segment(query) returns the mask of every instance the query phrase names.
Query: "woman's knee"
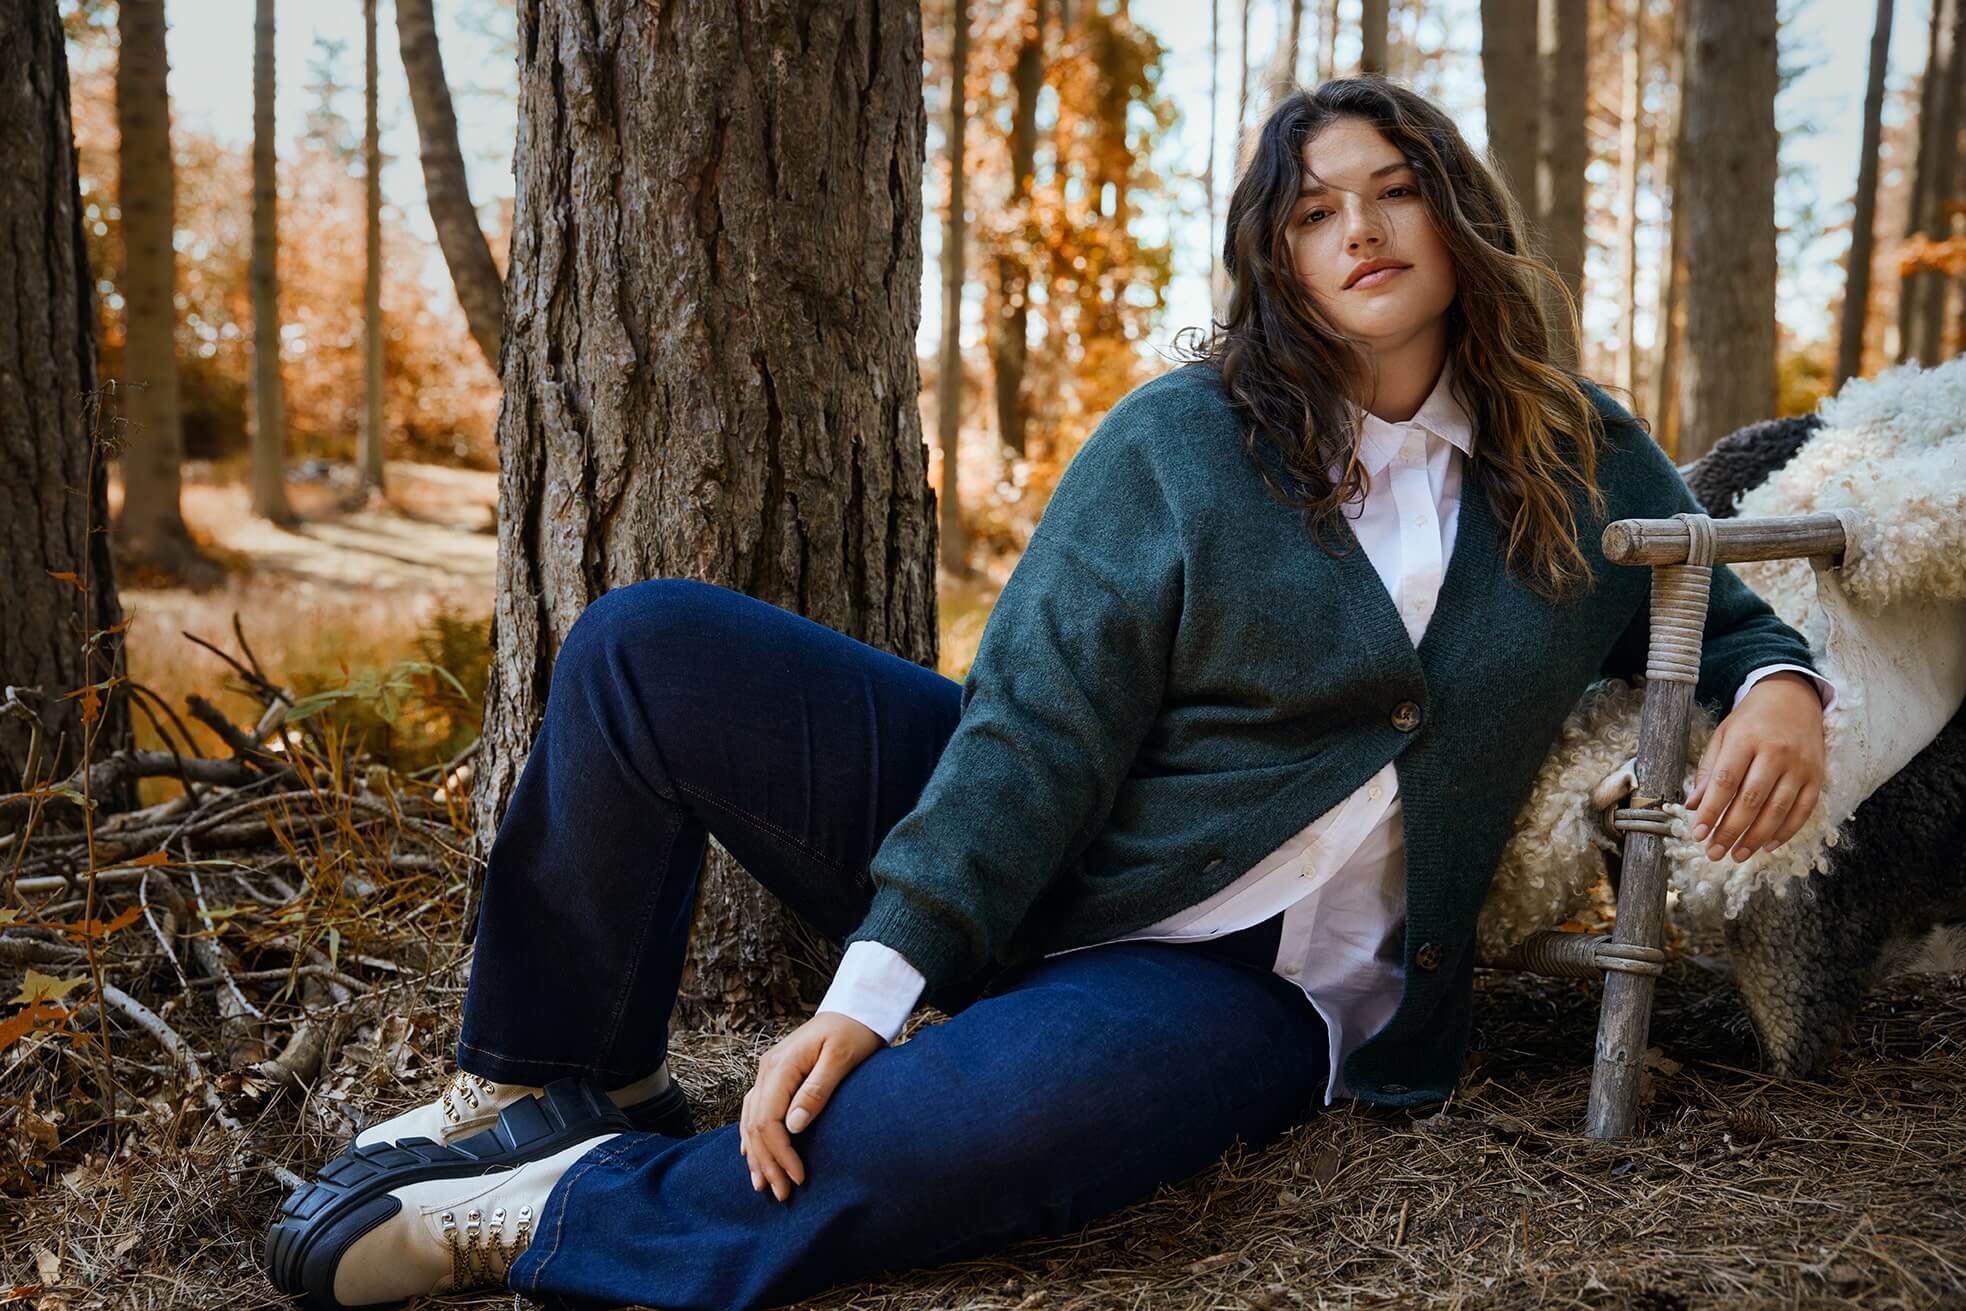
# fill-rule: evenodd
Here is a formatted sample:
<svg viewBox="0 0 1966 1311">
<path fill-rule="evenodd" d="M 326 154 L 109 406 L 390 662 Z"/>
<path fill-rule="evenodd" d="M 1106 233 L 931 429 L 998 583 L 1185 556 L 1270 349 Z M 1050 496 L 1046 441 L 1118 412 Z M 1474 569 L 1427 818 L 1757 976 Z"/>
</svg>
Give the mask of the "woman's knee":
<svg viewBox="0 0 1966 1311">
<path fill-rule="evenodd" d="M 589 604 L 577 618 L 555 659 L 554 678 L 584 680 L 619 670 L 625 656 L 665 663 L 664 652 L 680 649 L 683 643 L 699 644 L 716 629 L 718 616 L 732 592 L 715 584 L 688 578 L 655 578 L 612 589 Z"/>
</svg>

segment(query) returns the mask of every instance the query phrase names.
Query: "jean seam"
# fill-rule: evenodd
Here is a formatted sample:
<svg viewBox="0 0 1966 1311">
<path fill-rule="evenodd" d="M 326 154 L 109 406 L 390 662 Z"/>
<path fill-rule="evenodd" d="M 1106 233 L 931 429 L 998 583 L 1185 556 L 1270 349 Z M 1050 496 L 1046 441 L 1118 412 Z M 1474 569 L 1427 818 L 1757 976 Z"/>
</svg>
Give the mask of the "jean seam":
<svg viewBox="0 0 1966 1311">
<path fill-rule="evenodd" d="M 610 1163 L 627 1149 L 626 1145 L 606 1145 L 593 1151 L 576 1170 L 562 1181 L 562 1191 L 568 1194 L 584 1175 L 595 1168 Z M 538 1261 L 528 1291 L 536 1293 L 546 1264 L 557 1255 L 563 1240 L 568 1199 L 563 1197 L 555 1222 L 552 1243 Z"/>
<path fill-rule="evenodd" d="M 632 946 L 627 974 L 618 990 L 615 1004 L 601 1038 L 599 1050 L 604 1058 L 612 1056 L 614 1044 L 643 959 L 646 939 L 652 927 L 654 904 L 659 902 L 666 887 L 670 861 L 682 828 L 682 816 L 676 816 L 671 828 L 669 841 L 658 866 L 663 875 L 651 881 L 651 888 L 640 921 L 640 928 Z"/>
<path fill-rule="evenodd" d="M 830 871 L 841 874 L 853 874 L 847 866 L 816 850 L 795 835 L 768 820 L 756 816 L 743 807 L 723 799 L 686 782 L 678 781 L 679 789 L 735 815 L 781 839 L 801 852 L 824 865 Z"/>
</svg>

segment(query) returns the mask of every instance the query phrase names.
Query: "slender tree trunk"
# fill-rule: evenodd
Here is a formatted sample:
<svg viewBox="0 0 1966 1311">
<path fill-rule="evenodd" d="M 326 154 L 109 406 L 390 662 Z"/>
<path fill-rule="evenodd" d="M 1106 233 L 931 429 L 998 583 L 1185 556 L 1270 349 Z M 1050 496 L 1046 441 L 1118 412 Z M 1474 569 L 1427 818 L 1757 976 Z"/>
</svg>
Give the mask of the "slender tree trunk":
<svg viewBox="0 0 1966 1311">
<path fill-rule="evenodd" d="M 1940 89 L 1946 79 L 1946 43 L 1949 39 L 1948 11 L 1955 0 L 1931 0 L 1928 11 L 1927 63 L 1920 84 L 1920 105 L 1917 123 L 1919 144 L 1906 211 L 1905 235 L 1908 239 L 1923 231 L 1932 174 L 1939 151 L 1933 145 Z M 1902 364 L 1914 357 L 1921 284 L 1916 274 L 1902 274 L 1898 300 L 1899 338 L 1897 362 Z"/>
<path fill-rule="evenodd" d="M 1389 0 L 1361 0 L 1361 51 L 1360 72 L 1383 74 L 1388 73 L 1389 39 Z"/>
<path fill-rule="evenodd" d="M 1587 102 L 1589 59 L 1589 0 L 1542 0 L 1538 31 L 1542 112 L 1540 116 L 1537 207 L 1550 258 L 1575 306 L 1582 306 L 1585 251 L 1585 169 L 1588 163 Z M 1568 367 L 1577 368 L 1580 345 L 1572 331 L 1572 311 L 1553 299 L 1549 306 L 1555 356 Z"/>
<path fill-rule="evenodd" d="M 1243 163 L 1242 141 L 1249 122 L 1248 104 L 1249 98 L 1251 0 L 1241 0 L 1239 8 L 1239 34 L 1236 105 L 1237 123 L 1236 139 L 1238 143 L 1237 156 L 1232 166 L 1232 172 L 1239 174 Z"/>
<path fill-rule="evenodd" d="M 379 121 L 378 117 L 378 39 L 377 0 L 364 0 L 365 55 L 364 166 L 365 221 L 364 346 L 364 399 L 357 461 L 364 488 L 379 494 L 384 488 L 383 350 L 381 303 L 382 265 Z"/>
<path fill-rule="evenodd" d="M 1535 229 L 1532 240 L 1539 249 L 1544 244 L 1537 204 L 1538 123 L 1542 114 L 1536 0 L 1481 0 L 1481 55 L 1486 105 L 1485 112 L 1491 162 L 1500 172 Z"/>
<path fill-rule="evenodd" d="M 1894 14 L 1893 0 L 1878 0 L 1871 47 L 1850 248 L 1847 266 L 1845 295 L 1841 318 L 1835 385 L 1840 389 L 1843 382 L 1860 373 L 1864 332 L 1869 310 L 1883 105 L 1888 72 L 1890 40 Z"/>
<path fill-rule="evenodd" d="M 1225 235 L 1219 233 L 1217 225 L 1218 203 L 1216 177 L 1217 138 L 1219 134 L 1220 81 L 1219 76 L 1220 50 L 1220 0 L 1210 0 L 1210 35 L 1209 126 L 1207 154 L 1204 170 L 1204 186 L 1207 202 L 1210 261 L 1210 301 L 1212 318 L 1218 322 L 1226 318 L 1227 278 L 1221 254 Z"/>
<path fill-rule="evenodd" d="M 1683 179 L 1684 142 L 1684 81 L 1686 30 L 1683 10 L 1676 2 L 1668 7 L 1669 56 L 1666 82 L 1672 105 L 1661 143 L 1670 160 L 1665 170 L 1670 215 L 1658 270 L 1658 323 L 1647 410 L 1656 439 L 1677 459 L 1677 375 L 1680 336 L 1681 294 L 1685 279 L 1685 215 Z"/>
<path fill-rule="evenodd" d="M 180 511 L 182 438 L 175 342 L 174 174 L 171 156 L 164 0 L 124 0 L 116 7 L 119 41 L 116 74 L 119 173 L 118 190 L 125 264 L 122 286 L 125 331 L 122 460 L 124 498 L 118 526 L 119 538 L 130 556 L 176 570 L 191 557 L 191 546 Z"/>
<path fill-rule="evenodd" d="M 1027 359 L 1031 267 L 1015 252 L 1005 252 L 996 259 L 995 316 L 997 327 L 993 340 L 993 363 L 999 433 L 1002 444 L 1021 458 L 1027 450 L 1023 381 Z M 1014 101 L 1011 147 L 1011 189 L 1006 208 L 1019 226 L 1028 226 L 1035 161 L 1037 103 L 1044 78 L 1043 47 L 1048 19 L 1048 0 L 1031 0 L 1030 17 L 1013 71 Z"/>
<path fill-rule="evenodd" d="M 472 335 L 495 372 L 499 371 L 504 317 L 504 289 L 472 203 L 457 134 L 456 118 L 442 63 L 431 0 L 395 0 L 399 43 L 418 133 L 427 200 L 442 251 Z"/>
<path fill-rule="evenodd" d="M 1336 42 L 1339 24 L 1339 0 L 1324 0 L 1321 21 L 1321 44 L 1319 56 L 1318 75 L 1320 81 L 1330 80 L 1336 73 Z"/>
<path fill-rule="evenodd" d="M 251 472 L 253 513 L 282 524 L 295 521 L 285 493 L 285 412 L 280 370 L 280 330 L 278 304 L 277 166 L 275 136 L 275 0 L 256 0 L 255 32 L 252 245 L 250 280 L 254 338 L 253 400 L 254 408 Z"/>
<path fill-rule="evenodd" d="M 606 590 L 649 577 L 699 577 L 758 597 L 933 669 L 937 661 L 936 515 L 917 403 L 924 125 L 921 10 L 909 0 L 729 5 L 719 0 L 534 0 L 519 9 L 517 192 L 500 422 L 500 543 L 494 649 L 476 799 L 479 839 L 488 842 L 541 721 L 552 660 L 581 610 Z M 704 866 L 683 996 L 687 1014 L 742 1001 L 745 1014 L 799 1006 L 788 957 L 814 965 L 799 980 L 815 998 L 837 953 L 794 930 L 790 913 L 714 848 Z"/>
<path fill-rule="evenodd" d="M 1695 0 L 1689 7 L 1690 38 L 1685 80 L 1684 205 L 1686 212 L 1686 347 L 1679 371 L 1679 461 L 1689 462 L 1704 454 L 1719 437 L 1776 413 L 1775 250 L 1775 188 L 1778 145 L 1773 103 L 1778 88 L 1776 0 Z"/>
<path fill-rule="evenodd" d="M 1644 49 L 1645 11 L 1644 0 L 1626 0 L 1623 42 L 1623 91 L 1621 108 L 1618 254 L 1620 259 L 1620 326 L 1617 344 L 1617 385 L 1631 396 L 1637 384 L 1637 348 L 1635 330 L 1638 274 L 1637 207 L 1641 147 L 1640 128 L 1644 81 Z"/>
<path fill-rule="evenodd" d="M 1946 0 L 1941 72 L 1934 103 L 1933 135 L 1927 139 L 1933 153 L 1920 230 L 1930 240 L 1941 241 L 1952 235 L 1953 221 L 1948 209 L 1955 199 L 1963 93 L 1966 89 L 1966 0 Z M 1943 268 L 1918 271 L 1913 278 L 1915 301 L 1912 328 L 1912 354 L 1925 366 L 1937 365 L 1945 358 L 1944 330 L 1951 279 Z"/>
<path fill-rule="evenodd" d="M 941 490 L 939 499 L 940 549 L 943 568 L 954 577 L 967 576 L 967 536 L 962 522 L 959 489 L 959 446 L 964 378 L 960 336 L 962 301 L 965 284 L 966 82 L 969 42 L 968 0 L 952 0 L 951 68 L 947 128 L 947 155 L 950 180 L 942 249 L 942 334 L 938 383 L 938 437 L 942 458 Z"/>
<path fill-rule="evenodd" d="M 1275 62 L 1277 71 L 1269 99 L 1271 104 L 1296 88 L 1301 43 L 1304 0 L 1283 0 L 1285 11 L 1283 39 L 1278 57 Z M 1276 83 L 1281 83 L 1281 90 L 1277 89 Z"/>
<path fill-rule="evenodd" d="M 36 770 L 36 782 L 63 778 L 78 763 L 84 732 L 81 699 L 62 699 L 79 687 L 103 681 L 120 663 L 121 636 L 89 639 L 120 622 L 120 608 L 108 541 L 106 468 L 95 424 L 95 309 L 81 216 L 65 45 L 55 0 L 19 0 L 0 6 L 0 285 L 9 293 L 0 299 L 0 454 L 8 470 L 0 489 L 0 684 L 39 690 L 38 707 L 51 736 Z M 17 717 L 0 715 L 0 794 L 20 790 L 31 736 Z M 97 733 L 98 753 L 127 744 L 127 706 L 121 693 L 111 691 Z"/>
</svg>

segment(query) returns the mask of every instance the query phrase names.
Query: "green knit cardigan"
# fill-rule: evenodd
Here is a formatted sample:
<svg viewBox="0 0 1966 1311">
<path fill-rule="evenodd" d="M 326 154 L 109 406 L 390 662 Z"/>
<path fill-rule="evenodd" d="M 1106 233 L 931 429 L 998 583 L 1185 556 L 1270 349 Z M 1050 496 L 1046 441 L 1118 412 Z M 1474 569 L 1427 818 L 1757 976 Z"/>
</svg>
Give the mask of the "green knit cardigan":
<svg viewBox="0 0 1966 1311">
<path fill-rule="evenodd" d="M 1459 1078 L 1470 1036 L 1476 918 L 1515 817 L 1564 719 L 1593 680 L 1643 672 L 1649 569 L 1608 565 L 1598 544 L 1605 521 L 1702 509 L 1666 455 L 1605 392 L 1583 381 L 1607 424 L 1597 467 L 1608 510 L 1601 519 L 1576 495 L 1580 544 L 1598 581 L 1588 596 L 1554 605 L 1505 571 L 1502 526 L 1471 476 L 1436 609 L 1416 650 L 1376 571 L 1342 519 L 1327 556 L 1295 510 L 1271 496 L 1242 446 L 1242 428 L 1212 367 L 1191 363 L 1138 387 L 1116 404 L 1070 463 L 991 614 L 961 693 L 961 717 L 915 807 L 892 828 L 872 860 L 873 906 L 849 940 L 874 939 L 898 951 L 926 976 L 928 1000 L 958 1011 L 1000 970 L 1052 951 L 1112 939 L 1204 900 L 1394 761 L 1402 798 L 1407 899 L 1404 994 L 1394 1017 L 1345 1061 L 1344 1078 L 1361 1100 L 1404 1106 L 1446 1098 Z M 1783 661 L 1813 668 L 1805 642 L 1725 566 L 1715 568 L 1697 699 L 1721 711 L 1754 668 Z"/>
</svg>

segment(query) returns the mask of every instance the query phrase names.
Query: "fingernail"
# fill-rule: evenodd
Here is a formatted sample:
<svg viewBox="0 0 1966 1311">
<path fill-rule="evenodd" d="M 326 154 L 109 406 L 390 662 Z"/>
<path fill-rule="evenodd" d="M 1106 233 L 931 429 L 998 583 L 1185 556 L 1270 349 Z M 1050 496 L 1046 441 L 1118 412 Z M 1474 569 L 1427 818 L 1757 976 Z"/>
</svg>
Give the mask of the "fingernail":
<svg viewBox="0 0 1966 1311">
<path fill-rule="evenodd" d="M 785 1121 L 788 1130 L 793 1133 L 797 1133 L 805 1127 L 811 1118 L 805 1107 L 793 1107 Z"/>
<path fill-rule="evenodd" d="M 1695 827 L 1694 836 L 1696 840 L 1704 839 L 1710 831 L 1710 826 L 1704 823 L 1700 823 Z"/>
<path fill-rule="evenodd" d="M 1712 861 L 1719 861 L 1725 854 L 1725 850 L 1717 843 L 1709 845 L 1706 852 L 1707 858 Z"/>
<path fill-rule="evenodd" d="M 756 1171 L 751 1171 L 750 1178 L 754 1191 L 762 1189 L 762 1179 L 760 1173 Z"/>
</svg>

